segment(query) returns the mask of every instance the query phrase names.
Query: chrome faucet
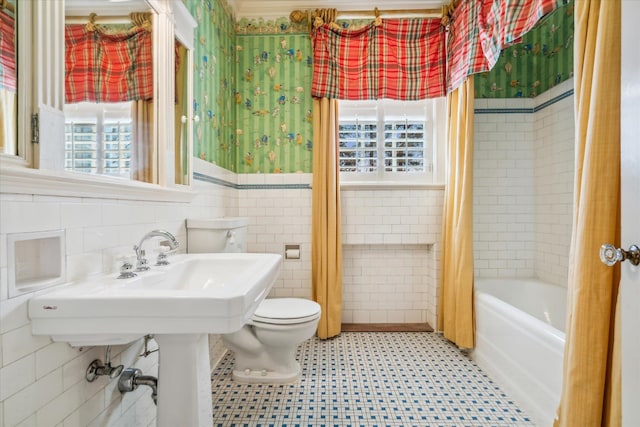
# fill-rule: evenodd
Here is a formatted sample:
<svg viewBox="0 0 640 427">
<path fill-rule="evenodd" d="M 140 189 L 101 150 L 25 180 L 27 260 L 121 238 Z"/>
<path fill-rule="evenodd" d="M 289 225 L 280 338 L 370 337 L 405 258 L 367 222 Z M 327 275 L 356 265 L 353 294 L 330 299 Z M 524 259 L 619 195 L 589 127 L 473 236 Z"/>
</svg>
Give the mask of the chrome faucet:
<svg viewBox="0 0 640 427">
<path fill-rule="evenodd" d="M 145 257 L 145 252 L 142 248 L 143 243 L 148 239 L 152 237 L 163 237 L 167 240 L 161 243 L 169 247 L 169 250 L 173 250 L 178 249 L 179 243 L 173 235 L 167 231 L 163 230 L 152 230 L 152 231 L 143 236 L 139 243 L 133 247 L 136 254 L 137 263 L 136 267 L 136 271 L 146 271 L 150 269 L 147 261 Z M 167 254 L 161 253 L 158 258 L 157 265 L 167 265 L 168 263 L 166 255 Z"/>
</svg>

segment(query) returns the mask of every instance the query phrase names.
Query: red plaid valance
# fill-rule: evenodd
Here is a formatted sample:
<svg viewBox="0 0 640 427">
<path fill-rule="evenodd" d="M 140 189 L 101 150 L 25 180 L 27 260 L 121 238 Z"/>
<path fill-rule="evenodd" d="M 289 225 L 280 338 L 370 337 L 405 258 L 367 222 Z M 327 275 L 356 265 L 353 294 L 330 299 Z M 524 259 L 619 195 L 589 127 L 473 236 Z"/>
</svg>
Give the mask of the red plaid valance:
<svg viewBox="0 0 640 427">
<path fill-rule="evenodd" d="M 461 2 L 452 15 L 447 46 L 448 67 L 447 92 L 455 89 L 469 75 L 490 70 L 496 63 L 502 49 L 515 42 L 526 33 L 545 15 L 552 11 L 568 0 L 467 0 Z"/>
<path fill-rule="evenodd" d="M 445 30 L 440 24 L 440 19 L 413 19 L 393 20 L 383 19 L 379 26 L 372 24 L 357 30 L 331 28 L 326 24 L 314 29 L 312 33 L 314 58 L 314 69 L 311 96 L 350 100 L 381 99 L 413 100 L 445 96 Z"/>
<path fill-rule="evenodd" d="M 447 85 L 447 92 L 451 91 L 461 84 L 469 75 L 489 70 L 488 64 L 480 43 L 480 33 L 479 26 L 481 5 L 481 1 L 462 1 L 457 7 L 451 18 L 451 24 L 449 25 L 447 43 L 447 60 L 448 64 Z"/>
<path fill-rule="evenodd" d="M 15 93 L 17 88 L 16 77 L 16 58 L 15 35 L 15 21 L 13 17 L 8 14 L 3 10 L 0 10 L 0 88 L 10 91 Z"/>
<path fill-rule="evenodd" d="M 135 100 L 149 100 L 153 98 L 153 80 L 152 39 L 150 30 L 140 27 L 133 27 L 127 31 L 111 32 L 105 31 L 99 27 L 94 31 L 87 30 L 86 25 L 66 25 L 65 30 L 65 102 L 70 103 L 89 101 L 94 102 L 121 102 Z"/>
</svg>

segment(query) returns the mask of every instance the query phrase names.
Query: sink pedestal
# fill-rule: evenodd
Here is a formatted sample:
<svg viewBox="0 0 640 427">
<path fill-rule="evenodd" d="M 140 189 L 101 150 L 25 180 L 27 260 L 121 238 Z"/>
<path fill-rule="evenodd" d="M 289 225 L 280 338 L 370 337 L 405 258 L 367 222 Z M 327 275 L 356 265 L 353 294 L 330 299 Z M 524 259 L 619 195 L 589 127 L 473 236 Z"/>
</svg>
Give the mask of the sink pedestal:
<svg viewBox="0 0 640 427">
<path fill-rule="evenodd" d="M 213 422 L 208 334 L 156 334 L 155 338 L 159 347 L 158 399 L 157 414 L 157 427 L 211 427 Z"/>
</svg>

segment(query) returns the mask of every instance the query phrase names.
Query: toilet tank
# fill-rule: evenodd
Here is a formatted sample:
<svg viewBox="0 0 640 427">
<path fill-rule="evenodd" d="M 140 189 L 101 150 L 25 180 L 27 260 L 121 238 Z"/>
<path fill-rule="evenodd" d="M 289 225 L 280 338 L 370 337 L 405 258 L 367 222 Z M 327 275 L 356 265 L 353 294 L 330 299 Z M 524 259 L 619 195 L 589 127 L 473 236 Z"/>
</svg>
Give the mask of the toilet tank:
<svg viewBox="0 0 640 427">
<path fill-rule="evenodd" d="M 187 241 L 187 253 L 215 253 L 246 252 L 246 231 L 248 223 L 248 218 L 238 217 L 219 217 L 221 218 L 201 219 L 186 219 Z"/>
</svg>

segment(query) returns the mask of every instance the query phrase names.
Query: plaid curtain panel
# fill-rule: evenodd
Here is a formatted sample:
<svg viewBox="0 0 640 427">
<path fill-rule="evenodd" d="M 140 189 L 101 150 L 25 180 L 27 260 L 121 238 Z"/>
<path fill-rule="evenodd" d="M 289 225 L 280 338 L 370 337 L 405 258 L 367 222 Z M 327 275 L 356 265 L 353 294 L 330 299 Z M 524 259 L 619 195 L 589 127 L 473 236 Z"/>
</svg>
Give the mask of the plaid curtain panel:
<svg viewBox="0 0 640 427">
<path fill-rule="evenodd" d="M 530 31 L 543 16 L 551 12 L 568 0 L 519 0 L 499 1 L 486 1 L 483 6 L 480 39 L 490 70 L 495 65 L 499 57 L 501 50 L 519 41 L 523 35 Z"/>
<path fill-rule="evenodd" d="M 445 58 L 445 30 L 440 24 L 440 19 L 414 19 L 392 20 L 383 19 L 381 25 L 377 26 L 373 23 L 358 30 L 332 29 L 326 24 L 312 31 L 314 66 L 312 86 L 312 97 L 354 100 L 379 99 L 414 100 L 445 96 L 446 63 Z"/>
<path fill-rule="evenodd" d="M 72 103 L 88 101 L 105 103 L 138 100 L 149 100 L 153 98 L 152 32 L 137 26 L 125 31 L 109 32 L 99 28 L 95 31 L 88 31 L 85 25 L 66 25 L 65 30 L 65 102 Z"/>
<path fill-rule="evenodd" d="M 7 14 L 4 10 L 0 10 L 0 88 L 7 90 L 11 92 L 15 93 L 17 88 L 16 76 L 16 58 L 15 35 L 15 21 L 13 17 Z"/>
<path fill-rule="evenodd" d="M 473 1 L 462 1 L 455 10 L 452 16 L 448 31 L 447 42 L 447 92 L 451 92 L 463 82 L 468 75 L 488 71 L 489 67 L 480 42 L 480 31 L 479 24 L 481 13 L 481 1 L 471 0 Z"/>
<path fill-rule="evenodd" d="M 447 91 L 450 92 L 460 85 L 468 75 L 489 71 L 496 63 L 502 50 L 517 41 L 527 32 L 544 16 L 570 0 L 468 0 L 462 2 L 456 9 L 451 19 L 447 44 L 448 67 L 447 84 Z"/>
</svg>

